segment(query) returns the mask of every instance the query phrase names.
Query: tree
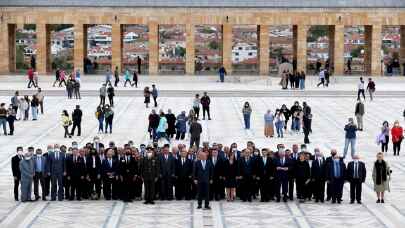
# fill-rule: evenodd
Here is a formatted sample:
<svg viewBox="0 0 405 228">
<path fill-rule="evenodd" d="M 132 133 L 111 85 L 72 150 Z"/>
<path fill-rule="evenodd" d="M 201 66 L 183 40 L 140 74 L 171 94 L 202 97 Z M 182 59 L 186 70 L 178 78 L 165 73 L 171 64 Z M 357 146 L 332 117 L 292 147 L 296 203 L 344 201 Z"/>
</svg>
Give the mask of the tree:
<svg viewBox="0 0 405 228">
<path fill-rule="evenodd" d="M 211 41 L 208 46 L 209 46 L 209 50 L 210 49 L 216 50 L 219 49 L 219 45 L 217 41 Z"/>
</svg>

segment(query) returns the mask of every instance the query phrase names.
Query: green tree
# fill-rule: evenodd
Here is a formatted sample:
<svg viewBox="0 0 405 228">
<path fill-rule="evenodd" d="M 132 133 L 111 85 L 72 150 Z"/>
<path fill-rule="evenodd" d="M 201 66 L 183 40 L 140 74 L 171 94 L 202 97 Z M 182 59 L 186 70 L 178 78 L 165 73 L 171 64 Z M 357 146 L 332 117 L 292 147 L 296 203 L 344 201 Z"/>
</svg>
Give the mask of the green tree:
<svg viewBox="0 0 405 228">
<path fill-rule="evenodd" d="M 209 49 L 218 50 L 219 49 L 219 45 L 217 41 L 211 41 L 208 46 L 209 46 Z"/>
</svg>

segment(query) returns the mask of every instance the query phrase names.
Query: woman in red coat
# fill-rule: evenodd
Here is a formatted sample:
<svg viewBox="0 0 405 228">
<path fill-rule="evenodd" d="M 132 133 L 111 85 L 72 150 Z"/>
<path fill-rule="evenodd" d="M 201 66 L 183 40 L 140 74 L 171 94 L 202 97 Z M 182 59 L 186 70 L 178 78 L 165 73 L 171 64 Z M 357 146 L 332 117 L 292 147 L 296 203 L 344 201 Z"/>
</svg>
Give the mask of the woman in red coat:
<svg viewBox="0 0 405 228">
<path fill-rule="evenodd" d="M 403 128 L 399 125 L 399 121 L 397 120 L 396 120 L 392 129 L 391 130 L 392 140 L 393 144 L 394 156 L 397 155 L 399 156 L 400 148 L 401 143 L 404 136 L 403 135 Z"/>
</svg>

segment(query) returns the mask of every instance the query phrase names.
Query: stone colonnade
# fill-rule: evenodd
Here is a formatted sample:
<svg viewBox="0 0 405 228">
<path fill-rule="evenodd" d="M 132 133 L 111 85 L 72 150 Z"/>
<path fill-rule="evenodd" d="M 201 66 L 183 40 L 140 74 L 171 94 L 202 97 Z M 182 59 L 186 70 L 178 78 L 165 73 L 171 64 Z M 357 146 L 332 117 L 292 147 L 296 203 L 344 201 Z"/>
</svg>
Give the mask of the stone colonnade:
<svg viewBox="0 0 405 228">
<path fill-rule="evenodd" d="M 401 27 L 401 46 L 400 53 L 401 63 L 405 61 L 405 26 L 400 23 L 405 24 L 405 13 L 400 10 L 393 10 L 389 13 L 384 8 L 379 11 L 366 9 L 362 11 L 350 10 L 345 11 L 341 10 L 336 11 L 321 9 L 298 9 L 294 10 L 256 9 L 151 9 L 144 8 L 124 9 L 107 8 L 78 9 L 68 7 L 55 9 L 34 8 L 30 10 L 25 8 L 9 8 L 3 9 L 1 18 L 0 37 L 1 44 L 0 53 L 2 60 L 0 64 L 0 73 L 7 73 L 14 72 L 16 59 L 15 50 L 15 35 L 16 27 L 20 24 L 36 24 L 37 31 L 37 69 L 40 74 L 45 74 L 51 70 L 50 35 L 52 24 L 74 24 L 74 68 L 83 71 L 83 60 L 87 52 L 87 29 L 90 24 L 112 24 L 112 71 L 115 67 L 122 68 L 123 26 L 129 24 L 144 24 L 148 26 L 149 34 L 149 74 L 158 74 L 159 54 L 159 34 L 158 30 L 160 24 L 184 24 L 186 29 L 186 59 L 185 64 L 186 74 L 195 74 L 195 26 L 205 24 L 222 25 L 222 63 L 230 74 L 232 71 L 232 27 L 245 24 L 257 25 L 258 31 L 258 58 L 260 75 L 269 75 L 269 26 L 284 25 L 293 25 L 293 58 L 298 71 L 306 71 L 307 47 L 307 33 L 310 25 L 327 25 L 329 32 L 329 56 L 335 75 L 342 75 L 344 71 L 344 26 L 365 25 L 365 61 L 366 73 L 370 75 L 381 75 L 381 39 L 382 25 L 395 25 Z"/>
</svg>

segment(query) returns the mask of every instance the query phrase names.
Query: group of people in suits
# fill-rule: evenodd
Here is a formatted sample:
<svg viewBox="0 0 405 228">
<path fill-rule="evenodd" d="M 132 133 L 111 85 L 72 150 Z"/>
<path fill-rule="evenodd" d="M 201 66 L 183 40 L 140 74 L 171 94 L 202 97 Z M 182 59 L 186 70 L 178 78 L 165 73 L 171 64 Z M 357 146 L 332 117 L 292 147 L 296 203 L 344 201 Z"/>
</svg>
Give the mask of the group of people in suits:
<svg viewBox="0 0 405 228">
<path fill-rule="evenodd" d="M 96 136 L 93 141 L 80 149 L 75 141 L 69 148 L 63 145 L 49 145 L 44 154 L 40 148 L 29 147 L 25 152 L 22 147 L 17 147 L 17 153 L 12 159 L 12 170 L 14 178 L 14 199 L 19 200 L 19 184 L 21 191 L 21 202 L 31 201 L 31 190 L 33 185 L 35 200 L 47 200 L 50 194 L 50 201 L 93 199 L 120 200 L 127 202 L 144 199 L 144 204 L 154 204 L 154 200 L 187 200 L 198 199 L 198 210 L 204 201 L 204 209 L 210 209 L 209 200 L 223 200 L 232 201 L 238 198 L 245 202 L 260 198 L 261 202 L 294 200 L 294 195 L 302 203 L 309 200 L 323 203 L 325 198 L 333 203 L 342 203 L 343 184 L 350 182 L 350 203 L 361 203 L 362 186 L 366 178 L 366 167 L 356 154 L 347 165 L 333 148 L 329 157 L 324 157 L 320 150 L 316 148 L 313 153 L 308 152 L 306 146 L 294 144 L 290 150 L 281 143 L 274 151 L 266 148 L 258 149 L 253 142 L 249 141 L 245 149 L 239 150 L 235 142 L 229 147 L 220 144 L 204 142 L 201 148 L 192 147 L 187 149 L 185 145 L 180 144 L 171 148 L 168 144 L 160 147 L 156 144 L 146 146 L 142 144 L 137 149 L 131 140 L 122 147 L 117 147 L 113 141 L 106 146 Z M 379 157 L 373 170 L 373 179 L 379 186 L 378 201 L 383 202 L 384 187 L 389 180 L 390 172 L 388 164 Z"/>
</svg>

